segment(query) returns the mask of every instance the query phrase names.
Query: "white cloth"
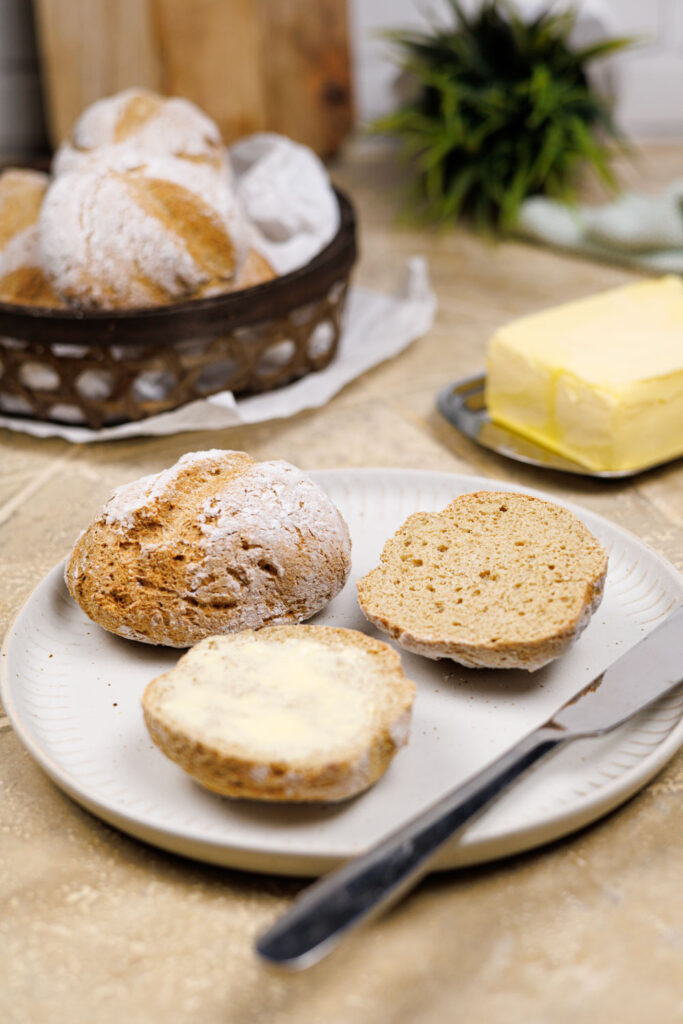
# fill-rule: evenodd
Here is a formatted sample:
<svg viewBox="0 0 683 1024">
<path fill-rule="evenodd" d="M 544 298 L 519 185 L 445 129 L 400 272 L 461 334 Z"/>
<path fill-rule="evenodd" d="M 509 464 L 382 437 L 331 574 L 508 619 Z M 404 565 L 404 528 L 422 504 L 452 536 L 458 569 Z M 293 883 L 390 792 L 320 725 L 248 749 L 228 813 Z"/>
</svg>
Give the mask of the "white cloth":
<svg viewBox="0 0 683 1024">
<path fill-rule="evenodd" d="M 226 391 L 188 404 L 178 409 L 139 421 L 96 430 L 85 427 L 61 425 L 0 415 L 0 426 L 40 437 L 57 436 L 76 443 L 110 440 L 149 435 L 166 435 L 187 431 L 214 430 L 291 416 L 304 409 L 322 406 L 348 383 L 375 365 L 397 354 L 431 327 L 437 307 L 436 298 L 430 286 L 426 262 L 422 257 L 413 257 L 407 264 L 403 281 L 392 296 L 356 286 L 350 290 L 338 352 L 328 367 L 276 390 L 236 400 L 232 392 Z"/>
<path fill-rule="evenodd" d="M 278 274 L 284 274 L 306 264 L 332 240 L 338 230 L 340 217 L 338 204 L 326 168 L 311 149 L 276 133 L 257 133 L 234 144 L 228 151 L 234 172 L 237 195 L 254 230 L 252 244 L 268 261 Z"/>
<path fill-rule="evenodd" d="M 683 180 L 679 180 L 655 196 L 626 193 L 615 201 L 601 206 L 580 206 L 575 208 L 544 197 L 533 197 L 523 202 L 516 227 L 518 234 L 542 243 L 598 259 L 661 273 L 683 273 Z"/>
</svg>

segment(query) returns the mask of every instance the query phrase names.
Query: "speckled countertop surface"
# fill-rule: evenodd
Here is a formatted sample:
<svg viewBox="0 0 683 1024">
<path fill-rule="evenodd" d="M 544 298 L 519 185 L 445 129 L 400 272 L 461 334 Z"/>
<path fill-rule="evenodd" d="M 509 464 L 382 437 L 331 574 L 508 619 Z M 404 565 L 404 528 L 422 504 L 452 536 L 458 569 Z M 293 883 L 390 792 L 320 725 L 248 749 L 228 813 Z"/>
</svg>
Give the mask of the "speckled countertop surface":
<svg viewBox="0 0 683 1024">
<path fill-rule="evenodd" d="M 99 822 L 62 795 L 25 753 L 5 718 L 0 719 L 0 1020 L 25 1024 L 148 1024 L 159 1021 L 211 1024 L 436 1024 L 457 1020 L 477 1024 L 683 1021 L 683 890 L 681 886 L 683 762 L 681 753 L 644 791 L 601 823 L 546 848 L 496 864 L 430 878 L 402 905 L 306 974 L 280 975 L 259 965 L 252 954 L 253 938 L 291 902 L 302 882 L 222 870 L 182 860 L 141 844 Z M 0 611 L 3 627 L 48 569 L 67 553 L 76 535 L 116 484 L 168 466 L 187 450 L 212 447 L 244 448 L 257 458 L 281 457 L 307 468 L 379 465 L 473 472 L 536 487 L 583 504 L 633 531 L 683 570 L 683 468 L 680 461 L 632 480 L 608 484 L 526 468 L 477 449 L 434 412 L 434 392 L 449 379 L 479 370 L 491 330 L 509 318 L 633 279 L 633 274 L 514 243 L 494 246 L 460 231 L 435 234 L 396 227 L 393 163 L 375 149 L 355 148 L 333 171 L 337 181 L 352 191 L 360 211 L 363 256 L 355 279 L 370 286 L 389 289 L 408 254 L 425 253 L 441 306 L 432 332 L 400 356 L 349 386 L 325 408 L 275 423 L 223 431 L 79 447 L 0 431 Z M 681 147 L 649 148 L 627 176 L 652 188 L 680 174 Z"/>
</svg>

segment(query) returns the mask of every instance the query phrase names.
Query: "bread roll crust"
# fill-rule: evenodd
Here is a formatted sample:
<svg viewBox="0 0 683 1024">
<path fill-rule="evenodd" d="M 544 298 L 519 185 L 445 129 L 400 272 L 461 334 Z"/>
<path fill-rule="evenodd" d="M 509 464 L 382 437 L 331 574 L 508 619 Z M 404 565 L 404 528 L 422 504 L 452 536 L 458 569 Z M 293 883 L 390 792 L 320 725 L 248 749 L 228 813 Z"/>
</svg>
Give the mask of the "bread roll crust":
<svg viewBox="0 0 683 1024">
<path fill-rule="evenodd" d="M 104 628 L 118 635 L 148 643 L 184 648 L 210 635 L 280 623 L 296 623 L 314 614 L 342 589 L 350 569 L 350 538 L 343 518 L 324 492 L 301 471 L 282 461 L 257 463 L 245 452 L 215 451 L 189 453 L 163 473 L 141 479 L 116 490 L 74 547 L 64 575 L 70 592 L 88 616 Z"/>
<path fill-rule="evenodd" d="M 73 125 L 69 138 L 61 144 L 55 156 L 52 167 L 54 176 L 87 169 L 93 160 L 115 162 L 123 149 L 131 150 L 143 157 L 167 155 L 205 165 L 225 175 L 229 175 L 229 167 L 218 126 L 191 101 L 178 97 L 165 97 L 145 89 L 131 88 L 94 102 L 84 110 Z"/>
<path fill-rule="evenodd" d="M 228 289 L 246 253 L 245 227 L 240 206 L 227 181 L 208 168 L 169 156 L 139 159 L 134 152 L 125 151 L 115 163 L 93 161 L 88 169 L 59 175 L 49 186 L 40 212 L 40 244 L 42 265 L 55 290 L 68 303 L 85 308 L 130 308 L 162 305 L 196 297 L 210 289 L 214 292 Z"/>
<path fill-rule="evenodd" d="M 601 601 L 607 570 L 607 552 L 573 513 L 561 506 L 524 494 L 482 491 L 460 496 L 441 512 L 412 514 L 385 546 L 378 566 L 358 582 L 359 603 L 366 617 L 407 649 L 430 658 L 448 657 L 468 667 L 521 668 L 534 671 L 563 654 L 585 628 Z"/>
<path fill-rule="evenodd" d="M 52 287 L 41 265 L 40 242 L 38 224 L 41 206 L 49 181 L 48 176 L 41 172 L 22 168 L 9 168 L 0 174 L 0 301 L 24 305 L 59 307 L 63 304 Z"/>
</svg>

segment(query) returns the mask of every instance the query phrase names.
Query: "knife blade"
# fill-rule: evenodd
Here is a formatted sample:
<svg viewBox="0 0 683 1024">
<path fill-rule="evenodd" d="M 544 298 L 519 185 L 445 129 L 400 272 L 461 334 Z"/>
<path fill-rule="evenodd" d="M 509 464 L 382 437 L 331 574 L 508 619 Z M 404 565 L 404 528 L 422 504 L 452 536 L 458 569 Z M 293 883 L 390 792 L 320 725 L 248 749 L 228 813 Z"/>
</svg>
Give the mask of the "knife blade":
<svg viewBox="0 0 683 1024">
<path fill-rule="evenodd" d="M 552 717 L 471 778 L 366 852 L 312 885 L 274 925 L 258 939 L 256 950 L 269 963 L 295 970 L 308 967 L 330 952 L 343 936 L 398 900 L 424 876 L 441 846 L 470 822 L 533 766 L 569 742 L 615 729 L 683 682 L 683 606 L 570 699 Z"/>
</svg>

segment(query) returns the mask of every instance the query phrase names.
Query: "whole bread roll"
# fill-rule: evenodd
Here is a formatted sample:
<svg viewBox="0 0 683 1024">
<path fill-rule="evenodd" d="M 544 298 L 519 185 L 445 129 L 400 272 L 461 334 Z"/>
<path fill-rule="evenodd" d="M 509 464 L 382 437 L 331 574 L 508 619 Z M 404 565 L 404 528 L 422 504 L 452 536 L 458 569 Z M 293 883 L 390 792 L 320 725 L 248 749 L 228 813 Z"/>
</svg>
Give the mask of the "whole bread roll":
<svg viewBox="0 0 683 1024">
<path fill-rule="evenodd" d="M 162 96 L 145 89 L 132 88 L 92 103 L 77 119 L 67 140 L 58 148 L 51 170 L 55 176 L 74 171 L 87 170 L 94 157 L 100 162 L 117 162 L 122 149 L 134 151 L 139 157 L 170 156 L 211 167 L 225 174 L 230 174 L 230 167 L 217 124 L 192 103 L 184 98 Z"/>
<path fill-rule="evenodd" d="M 0 301 L 39 306 L 58 306 L 62 304 L 49 283 L 41 266 L 38 223 L 41 206 L 49 181 L 48 176 L 40 172 L 26 169 L 10 168 L 0 174 Z"/>
<path fill-rule="evenodd" d="M 244 452 L 213 450 L 186 454 L 170 470 L 134 481 L 116 490 L 78 540 L 68 562 L 65 577 L 70 593 L 91 619 L 114 634 L 148 643 L 184 648 L 208 636 L 276 624 L 298 623 L 316 613 L 342 589 L 350 570 L 350 538 L 344 519 L 322 489 L 301 471 L 284 461 L 256 462 Z"/>
<path fill-rule="evenodd" d="M 86 308 L 111 308 L 161 305 L 187 299 L 210 290 L 227 290 L 247 251 L 244 225 L 238 202 L 228 183 L 208 168 L 170 157 L 151 158 L 142 164 L 134 154 L 125 154 L 113 165 L 94 161 L 86 171 L 64 174 L 54 180 L 44 199 L 40 219 L 42 263 L 55 289 L 70 304 Z"/>
</svg>

